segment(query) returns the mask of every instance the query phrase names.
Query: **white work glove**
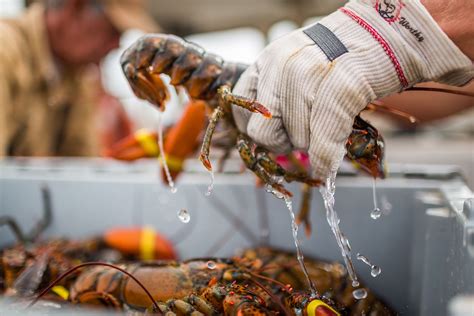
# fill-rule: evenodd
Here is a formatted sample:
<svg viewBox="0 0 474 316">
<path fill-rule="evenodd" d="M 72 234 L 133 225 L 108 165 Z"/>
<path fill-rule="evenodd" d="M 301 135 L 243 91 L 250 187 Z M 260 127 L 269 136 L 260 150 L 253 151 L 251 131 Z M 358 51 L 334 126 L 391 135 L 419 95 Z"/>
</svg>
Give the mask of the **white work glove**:
<svg viewBox="0 0 474 316">
<path fill-rule="evenodd" d="M 283 153 L 297 149 L 308 150 L 315 177 L 326 179 L 331 169 L 341 160 L 346 141 L 351 132 L 354 118 L 371 101 L 402 90 L 422 81 L 436 81 L 454 85 L 463 85 L 472 79 L 474 74 L 472 61 L 461 52 L 440 28 L 418 0 L 405 1 L 402 6 L 400 0 L 359 0 L 349 2 L 345 7 L 323 19 L 320 23 L 334 34 L 348 51 L 331 61 L 327 58 L 339 55 L 341 47 L 335 44 L 320 27 L 310 26 L 322 40 L 316 44 L 304 31 L 309 28 L 300 29 L 271 43 L 262 53 L 254 64 L 243 73 L 233 92 L 258 101 L 269 109 L 274 118 L 268 119 L 234 106 L 233 111 L 238 128 L 249 135 L 253 140 L 275 153 Z"/>
</svg>

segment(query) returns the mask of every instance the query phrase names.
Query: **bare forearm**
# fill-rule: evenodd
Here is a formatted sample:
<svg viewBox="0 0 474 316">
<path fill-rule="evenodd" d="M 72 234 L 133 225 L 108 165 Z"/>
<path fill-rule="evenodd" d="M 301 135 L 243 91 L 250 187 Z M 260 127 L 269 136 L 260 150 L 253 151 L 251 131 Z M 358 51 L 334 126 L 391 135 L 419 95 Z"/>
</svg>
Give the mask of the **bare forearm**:
<svg viewBox="0 0 474 316">
<path fill-rule="evenodd" d="M 437 0 L 420 0 L 441 28 L 460 49 L 467 56 L 472 60 L 474 60 L 474 24 L 472 19 L 474 18 L 474 0 L 457 0 L 453 1 Z"/>
<path fill-rule="evenodd" d="M 474 107 L 474 98 L 464 96 L 434 92 L 426 92 L 408 91 L 400 94 L 393 95 L 382 100 L 383 103 L 388 106 L 411 114 L 418 118 L 421 124 L 436 120 L 441 119 L 456 113 Z M 474 82 L 471 83 L 461 88 L 456 88 L 431 82 L 429 83 L 420 84 L 419 86 L 444 88 L 469 92 L 474 92 Z M 401 120 L 401 123 L 406 123 L 406 120 Z"/>
</svg>

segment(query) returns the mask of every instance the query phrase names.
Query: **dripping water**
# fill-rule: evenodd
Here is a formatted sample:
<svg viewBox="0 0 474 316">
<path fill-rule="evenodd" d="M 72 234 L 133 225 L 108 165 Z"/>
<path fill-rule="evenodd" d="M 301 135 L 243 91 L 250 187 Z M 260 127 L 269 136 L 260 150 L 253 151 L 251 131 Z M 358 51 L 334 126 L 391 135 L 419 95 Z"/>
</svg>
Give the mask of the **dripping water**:
<svg viewBox="0 0 474 316">
<path fill-rule="evenodd" d="M 374 177 L 373 182 L 373 191 L 372 189 L 373 197 L 374 208 L 372 211 L 370 215 L 372 219 L 376 220 L 376 219 L 380 218 L 381 214 L 382 213 L 380 208 L 378 206 L 377 199 L 376 184 L 376 180 Z"/>
<path fill-rule="evenodd" d="M 209 170 L 210 176 L 210 184 L 208 185 L 207 192 L 206 191 L 205 196 L 210 196 L 212 193 L 214 186 L 214 182 L 215 178 L 214 173 L 212 170 Z"/>
<path fill-rule="evenodd" d="M 367 297 L 367 291 L 365 289 L 361 288 L 357 289 L 352 292 L 354 298 L 358 300 L 359 300 L 363 299 Z"/>
<path fill-rule="evenodd" d="M 364 256 L 359 253 L 357 253 L 357 259 L 363 262 L 370 267 L 371 267 L 371 275 L 372 277 L 376 277 L 381 274 L 381 268 L 376 265 L 372 264 L 368 258 Z"/>
<path fill-rule="evenodd" d="M 292 233 L 296 249 L 297 259 L 306 278 L 312 294 L 312 295 L 316 297 L 317 291 L 314 284 L 310 278 L 305 265 L 304 261 L 304 257 L 299 243 L 298 236 L 298 226 L 295 220 L 295 215 L 293 211 L 291 198 L 284 196 L 284 200 L 287 208 L 291 217 L 291 221 Z"/>
<path fill-rule="evenodd" d="M 349 243 L 347 239 L 341 231 L 339 227 L 340 220 L 337 213 L 334 208 L 335 200 L 334 201 L 336 171 L 332 171 L 330 175 L 326 181 L 326 186 L 319 188 L 324 201 L 324 205 L 326 209 L 326 215 L 328 223 L 336 239 L 338 245 L 341 251 L 345 266 L 352 281 L 352 285 L 355 287 L 360 286 L 355 271 L 351 257 L 351 249 Z"/>
<path fill-rule="evenodd" d="M 208 269 L 213 270 L 216 268 L 216 263 L 213 261 L 211 260 L 207 262 L 206 265 Z"/>
<path fill-rule="evenodd" d="M 179 220 L 183 223 L 189 223 L 189 222 L 191 218 L 189 213 L 186 209 L 182 209 L 180 210 L 179 210 L 177 215 L 178 215 Z"/>
<path fill-rule="evenodd" d="M 163 142 L 163 132 L 162 117 L 160 113 L 158 124 L 158 143 L 160 151 L 160 160 L 162 165 L 164 169 L 168 184 L 172 193 L 176 193 L 177 192 L 177 188 L 175 185 L 170 173 L 168 165 L 166 161 Z"/>
</svg>

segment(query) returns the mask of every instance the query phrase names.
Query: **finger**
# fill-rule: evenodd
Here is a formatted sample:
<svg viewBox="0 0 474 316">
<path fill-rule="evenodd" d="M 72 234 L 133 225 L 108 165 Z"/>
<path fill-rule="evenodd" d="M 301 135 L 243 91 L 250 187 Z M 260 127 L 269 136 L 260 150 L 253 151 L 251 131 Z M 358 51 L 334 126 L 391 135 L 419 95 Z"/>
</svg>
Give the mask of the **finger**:
<svg viewBox="0 0 474 316">
<path fill-rule="evenodd" d="M 292 146 L 290 140 L 280 117 L 272 117 L 271 119 L 267 119 L 257 114 L 252 114 L 247 127 L 247 133 L 255 142 L 271 151 L 275 153 L 286 153 L 292 150 Z"/>
<path fill-rule="evenodd" d="M 256 99 L 257 94 L 258 74 L 257 69 L 255 64 L 252 64 L 241 76 L 239 80 L 233 89 L 233 94 L 245 97 L 251 99 Z M 235 122 L 239 130 L 243 132 L 247 132 L 247 125 L 249 120 L 252 113 L 245 109 L 234 105 L 232 105 L 232 110 Z"/>
<path fill-rule="evenodd" d="M 312 107 L 311 112 L 310 131 L 311 135 L 310 139 L 309 152 L 314 177 L 326 179 L 332 171 L 336 171 L 345 154 L 345 146 L 347 139 L 351 132 L 355 116 L 369 103 L 370 96 L 361 92 L 360 83 L 356 77 L 347 76 L 347 72 L 340 72 L 336 70 L 324 78 L 315 99 L 315 103 Z M 337 85 L 338 89 L 333 88 Z"/>
</svg>

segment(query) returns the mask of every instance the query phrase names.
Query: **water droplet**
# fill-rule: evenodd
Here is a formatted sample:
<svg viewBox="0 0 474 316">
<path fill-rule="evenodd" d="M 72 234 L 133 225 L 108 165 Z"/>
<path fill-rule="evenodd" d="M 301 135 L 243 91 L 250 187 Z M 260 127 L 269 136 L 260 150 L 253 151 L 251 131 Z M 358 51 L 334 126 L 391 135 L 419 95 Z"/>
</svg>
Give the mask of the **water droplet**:
<svg viewBox="0 0 474 316">
<path fill-rule="evenodd" d="M 158 145 L 160 150 L 160 154 L 159 156 L 161 164 L 165 172 L 166 178 L 171 191 L 173 194 L 177 192 L 177 189 L 171 176 L 170 172 L 166 159 L 166 155 L 164 150 L 163 139 L 163 130 L 162 117 L 160 114 L 158 124 Z"/>
<path fill-rule="evenodd" d="M 376 220 L 377 219 L 381 216 L 382 212 L 381 211 L 378 207 L 377 202 L 376 181 L 376 180 L 374 177 L 373 182 L 373 200 L 374 208 L 370 215 L 372 219 Z"/>
<path fill-rule="evenodd" d="M 268 185 L 266 186 L 266 190 L 268 193 L 272 193 L 276 198 L 281 199 L 285 199 L 286 197 L 285 195 L 278 191 L 273 188 L 272 186 Z"/>
<path fill-rule="evenodd" d="M 206 265 L 207 265 L 207 268 L 212 270 L 216 268 L 216 263 L 214 261 L 210 260 L 211 261 L 208 261 Z"/>
<path fill-rule="evenodd" d="M 357 280 L 353 280 L 352 283 L 352 287 L 354 287 L 354 288 L 359 286 L 360 284 Z"/>
<path fill-rule="evenodd" d="M 381 268 L 375 265 L 374 264 L 371 268 L 371 276 L 373 277 L 377 277 L 381 272 Z"/>
<path fill-rule="evenodd" d="M 357 259 L 363 262 L 369 266 L 371 267 L 371 273 L 372 277 L 377 277 L 381 272 L 381 268 L 377 266 L 372 264 L 368 258 L 364 256 L 359 253 L 357 253 Z"/>
<path fill-rule="evenodd" d="M 359 300 L 363 299 L 367 297 L 367 291 L 365 289 L 361 288 L 362 289 L 357 289 L 352 292 L 354 298 L 358 300 Z"/>
<path fill-rule="evenodd" d="M 190 220 L 190 215 L 186 209 L 180 209 L 182 210 L 178 211 L 178 217 L 182 223 L 188 223 Z"/>
<path fill-rule="evenodd" d="M 374 209 L 370 214 L 371 218 L 375 220 L 379 218 L 380 218 L 380 217 L 382 213 L 381 211 L 378 207 Z"/>
<path fill-rule="evenodd" d="M 292 206 L 292 202 L 290 198 L 283 196 L 285 203 L 290 215 L 291 220 L 292 234 L 296 250 L 297 255 L 297 259 L 303 272 L 305 276 L 309 286 L 312 294 L 316 294 L 317 292 L 316 288 L 314 284 L 310 278 L 306 267 L 304 261 L 304 257 L 300 245 L 298 238 L 298 225 L 296 225 L 295 216 Z"/>
<path fill-rule="evenodd" d="M 350 253 L 352 250 L 351 246 L 349 242 L 349 241 L 345 235 L 341 232 L 341 240 L 346 253 Z"/>
<path fill-rule="evenodd" d="M 209 171 L 211 179 L 209 186 L 208 184 L 207 193 L 206 191 L 205 196 L 210 196 L 212 193 L 214 186 L 214 181 L 215 177 L 214 176 L 214 172 L 211 170 Z"/>
<path fill-rule="evenodd" d="M 359 283 L 358 284 L 357 278 L 353 264 L 351 256 L 351 248 L 349 242 L 340 229 L 339 224 L 340 220 L 336 211 L 334 207 L 335 203 L 335 199 L 334 198 L 336 186 L 335 185 L 336 171 L 332 171 L 329 177 L 327 178 L 325 187 L 320 187 L 320 192 L 323 198 L 326 211 L 326 218 L 328 223 L 340 249 L 344 262 L 345 266 L 352 281 L 353 281 L 354 287 L 357 287 Z"/>
</svg>

